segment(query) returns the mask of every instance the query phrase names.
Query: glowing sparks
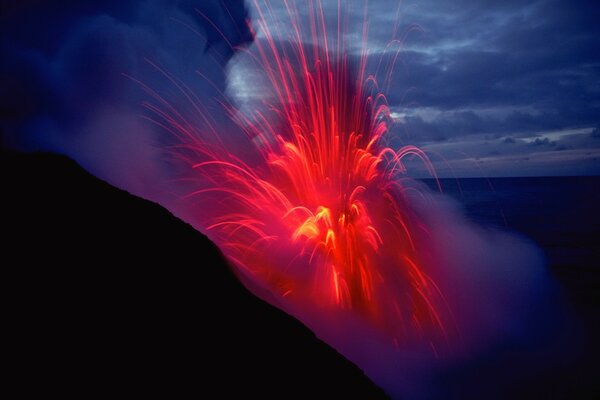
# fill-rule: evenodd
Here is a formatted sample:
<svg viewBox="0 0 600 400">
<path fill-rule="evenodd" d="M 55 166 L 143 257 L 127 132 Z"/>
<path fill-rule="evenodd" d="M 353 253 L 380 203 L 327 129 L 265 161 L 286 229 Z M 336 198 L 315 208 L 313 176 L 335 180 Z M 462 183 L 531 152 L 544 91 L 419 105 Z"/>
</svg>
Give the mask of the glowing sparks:
<svg viewBox="0 0 600 400">
<path fill-rule="evenodd" d="M 285 1 L 287 13 L 285 24 L 290 28 L 284 33 L 276 24 L 271 28 L 266 18 L 274 18 L 270 5 L 256 1 L 256 26 L 260 36 L 255 43 L 256 53 L 248 52 L 269 83 L 273 99 L 258 107 L 251 116 L 237 111 L 226 99 L 221 101 L 241 135 L 234 138 L 217 130 L 204 106 L 197 103 L 183 84 L 173 79 L 173 83 L 184 93 L 204 122 L 201 127 L 192 124 L 155 94 L 160 104 L 148 107 L 158 116 L 156 122 L 176 135 L 187 147 L 186 159 L 190 159 L 200 186 L 189 198 L 202 197 L 204 206 L 195 213 L 199 223 L 240 271 L 265 285 L 277 296 L 302 307 L 355 312 L 393 337 L 396 343 L 412 332 L 445 331 L 444 322 L 438 309 L 442 296 L 426 272 L 414 242 L 424 237 L 417 229 L 418 222 L 403 198 L 401 178 L 406 171 L 402 159 L 410 154 L 421 158 L 434 174 L 425 153 L 413 146 L 403 147 L 396 151 L 384 145 L 383 140 L 393 122 L 384 94 L 379 91 L 376 75 L 367 75 L 367 22 L 362 29 L 362 56 L 353 64 L 347 54 L 344 36 L 347 20 L 338 4 L 337 32 L 329 38 L 322 4 L 310 2 L 307 28 L 300 18 L 294 2 Z M 389 80 L 391 73 L 387 70 L 384 77 Z"/>
</svg>

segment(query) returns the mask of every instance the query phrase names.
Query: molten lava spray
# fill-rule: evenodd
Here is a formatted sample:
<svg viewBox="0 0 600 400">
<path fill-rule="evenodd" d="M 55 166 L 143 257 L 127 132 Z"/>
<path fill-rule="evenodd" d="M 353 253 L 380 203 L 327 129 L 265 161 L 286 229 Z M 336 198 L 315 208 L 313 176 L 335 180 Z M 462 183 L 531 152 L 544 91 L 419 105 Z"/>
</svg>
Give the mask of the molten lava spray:
<svg viewBox="0 0 600 400">
<path fill-rule="evenodd" d="M 368 375 L 392 394 L 416 394 L 412 387 L 422 370 L 453 356 L 475 337 L 493 336 L 494 326 L 504 323 L 505 314 L 489 310 L 484 300 L 479 311 L 472 306 L 473 294 L 505 296 L 503 282 L 494 290 L 490 279 L 481 279 L 481 266 L 492 268 L 491 277 L 507 265 L 538 264 L 538 255 L 522 245 L 497 235 L 493 240 L 510 245 L 513 251 L 500 257 L 488 256 L 489 238 L 462 227 L 462 223 L 439 212 L 440 205 L 406 177 L 405 156 L 418 156 L 435 178 L 431 163 L 421 149 L 408 145 L 393 150 L 385 144 L 392 122 L 384 91 L 389 85 L 402 42 L 394 38 L 374 65 L 368 50 L 368 20 L 363 20 L 359 50 L 346 34 L 349 18 L 339 3 L 334 20 L 327 20 L 321 3 L 309 1 L 309 8 L 300 10 L 294 1 L 285 1 L 285 17 L 277 16 L 267 2 L 254 1 L 256 39 L 252 48 L 243 50 L 242 56 L 250 66 L 246 80 L 258 74 L 255 84 L 266 94 L 242 111 L 223 95 L 214 104 L 226 111 L 229 121 L 217 123 L 212 117 L 211 106 L 200 99 L 179 80 L 163 72 L 193 107 L 193 119 L 174 107 L 158 93 L 146 88 L 155 101 L 145 104 L 152 112 L 154 122 L 177 138 L 174 154 L 187 168 L 184 176 L 194 187 L 183 197 L 188 208 L 187 217 L 219 246 L 250 290 L 300 319 L 324 339 L 365 370 Z M 467 249 L 468 256 L 462 258 L 460 249 Z"/>
<path fill-rule="evenodd" d="M 227 144 L 227 136 L 211 125 L 209 116 L 199 105 L 197 109 L 207 122 L 203 127 L 195 127 L 180 118 L 175 110 L 153 109 L 161 119 L 186 145 L 184 154 L 199 177 L 200 187 L 188 195 L 188 199 L 202 202 L 205 206 L 195 212 L 195 218 L 245 278 L 267 287 L 277 301 L 297 307 L 355 314 L 379 329 L 397 345 L 417 335 L 440 339 L 448 334 L 450 314 L 419 250 L 427 233 L 406 202 L 402 177 L 406 174 L 402 158 L 409 154 L 419 156 L 435 175 L 426 155 L 416 147 L 408 145 L 396 150 L 385 146 L 384 140 L 392 121 L 384 94 L 380 92 L 376 75 L 367 75 L 368 52 L 364 47 L 356 64 L 350 62 L 342 36 L 345 26 L 339 25 L 336 38 L 329 38 L 322 5 L 316 2 L 308 8 L 309 46 L 305 41 L 306 30 L 294 3 L 286 3 L 289 30 L 285 36 L 280 30 L 268 28 L 264 14 L 272 10 L 256 1 L 257 25 L 264 38 L 256 43 L 256 63 L 268 81 L 274 100 L 246 116 L 226 102 L 222 103 L 243 135 L 235 138 L 236 145 Z M 364 22 L 362 46 L 366 47 L 368 25 Z M 342 10 L 338 9 L 336 24 L 343 24 Z M 434 352 L 438 345 L 431 341 Z"/>
</svg>

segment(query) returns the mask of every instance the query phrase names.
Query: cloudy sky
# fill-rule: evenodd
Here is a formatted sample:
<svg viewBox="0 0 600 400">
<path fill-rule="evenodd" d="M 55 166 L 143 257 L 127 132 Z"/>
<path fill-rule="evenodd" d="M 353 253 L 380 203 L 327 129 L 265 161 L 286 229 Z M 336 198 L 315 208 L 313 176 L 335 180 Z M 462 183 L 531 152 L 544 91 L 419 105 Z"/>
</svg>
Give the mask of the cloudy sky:
<svg viewBox="0 0 600 400">
<path fill-rule="evenodd" d="M 387 95 L 396 124 L 394 132 L 401 143 L 417 144 L 429 153 L 441 176 L 584 175 L 600 174 L 600 22 L 600 3 L 592 1 L 548 0 L 456 0 L 450 1 L 428 0 L 372 0 L 368 2 L 369 40 L 369 58 L 381 59 L 397 25 L 398 36 L 403 38 L 403 49 L 395 69 L 393 83 Z M 350 43 L 360 43 L 364 6 L 349 1 L 350 25 L 345 34 Z M 337 0 L 323 2 L 327 18 L 337 13 Z M 275 18 L 285 20 L 285 7 L 272 1 Z"/>
<path fill-rule="evenodd" d="M 600 23 L 600 4 L 593 1 L 521 1 L 517 0 L 497 1 L 464 0 L 443 2 L 429 0 L 410 10 L 405 19 L 420 24 L 425 32 L 409 39 L 409 71 L 404 82 L 400 79 L 397 84 L 412 87 L 411 103 L 394 102 L 398 114 L 403 115 L 413 135 L 428 150 L 437 152 L 452 161 L 453 167 L 465 174 L 477 163 L 490 175 L 531 175 L 600 174 Z"/>
<path fill-rule="evenodd" d="M 369 0 L 367 13 L 369 24 L 369 59 L 376 60 L 386 56 L 386 45 L 396 30 L 404 45 L 387 95 L 396 124 L 392 130 L 397 144 L 417 144 L 429 153 L 441 176 L 600 175 L 600 2 L 573 0 Z M 21 142 L 46 142 L 50 124 L 54 130 L 80 130 L 79 121 L 102 103 L 118 107 L 119 114 L 139 114 L 140 93 L 124 86 L 123 74 L 133 75 L 156 87 L 164 84 L 144 71 L 145 60 L 150 58 L 193 86 L 198 82 L 196 71 L 208 59 L 202 55 L 208 48 L 222 46 L 222 35 L 212 28 L 218 26 L 233 44 L 249 41 L 242 0 L 88 1 L 58 0 L 53 2 L 29 1 L 2 4 L 0 30 L 1 124 L 5 145 L 19 135 Z M 344 35 L 350 44 L 360 42 L 363 8 L 361 0 L 347 2 L 350 22 Z M 229 87 L 243 96 L 248 76 L 232 74 Z M 328 20 L 337 13 L 337 0 L 323 0 L 324 11 Z M 269 1 L 273 18 L 284 18 L 283 1 Z M 307 1 L 297 1 L 299 13 L 305 13 Z M 248 2 L 249 16 L 256 17 L 253 0 Z M 206 84 L 198 83 L 198 92 L 209 92 Z M 280 30 L 289 29 L 289 25 L 281 24 Z M 212 23 L 198 13 L 198 9 L 210 19 Z M 421 167 L 415 163 L 416 175 Z"/>
</svg>

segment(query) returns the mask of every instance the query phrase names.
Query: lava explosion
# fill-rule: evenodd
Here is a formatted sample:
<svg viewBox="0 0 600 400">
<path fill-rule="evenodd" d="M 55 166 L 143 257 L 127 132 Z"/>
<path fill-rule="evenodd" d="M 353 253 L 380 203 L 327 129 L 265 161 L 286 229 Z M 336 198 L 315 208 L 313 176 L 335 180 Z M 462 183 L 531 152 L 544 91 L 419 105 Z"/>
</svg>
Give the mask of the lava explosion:
<svg viewBox="0 0 600 400">
<path fill-rule="evenodd" d="M 193 213 L 198 222 L 234 264 L 245 279 L 268 289 L 280 305 L 305 310 L 358 314 L 390 337 L 397 345 L 415 336 L 446 337 L 446 311 L 442 295 L 429 275 L 419 251 L 426 233 L 406 203 L 402 178 L 406 172 L 402 158 L 409 154 L 419 156 L 434 174 L 426 155 L 415 146 L 405 146 L 396 151 L 383 144 L 392 122 L 385 95 L 378 89 L 377 74 L 367 75 L 367 21 L 363 23 L 361 56 L 356 64 L 349 61 L 343 36 L 347 22 L 338 3 L 336 38 L 329 38 L 322 5 L 310 3 L 308 10 L 310 45 L 302 38 L 306 33 L 295 3 L 285 2 L 291 36 L 284 35 L 278 27 L 269 29 L 264 13 L 273 13 L 270 8 L 255 2 L 258 18 L 256 23 L 265 40 L 256 42 L 258 56 L 250 54 L 266 78 L 272 91 L 272 101 L 266 101 L 249 116 L 240 112 L 223 96 L 220 102 L 243 135 L 234 138 L 237 144 L 227 143 L 231 136 L 218 130 L 212 122 L 206 106 L 199 103 L 183 84 L 170 77 L 192 104 L 205 123 L 201 126 L 193 125 L 158 95 L 151 92 L 161 103 L 147 106 L 159 117 L 154 120 L 175 134 L 185 146 L 178 153 L 191 164 L 200 186 L 186 197 L 201 204 Z M 398 48 L 385 72 L 388 81 L 398 52 Z"/>
</svg>

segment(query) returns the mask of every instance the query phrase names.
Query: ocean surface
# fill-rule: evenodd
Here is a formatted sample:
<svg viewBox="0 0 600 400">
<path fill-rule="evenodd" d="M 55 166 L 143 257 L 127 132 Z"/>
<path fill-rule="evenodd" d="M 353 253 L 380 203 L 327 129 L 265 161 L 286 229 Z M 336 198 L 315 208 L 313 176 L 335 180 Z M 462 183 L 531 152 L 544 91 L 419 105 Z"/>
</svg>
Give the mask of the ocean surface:
<svg viewBox="0 0 600 400">
<path fill-rule="evenodd" d="M 543 251 L 553 274 L 564 284 L 571 297 L 578 301 L 596 303 L 600 296 L 600 177 L 521 177 L 517 178 L 476 178 L 440 179 L 442 189 L 445 194 L 454 198 L 463 205 L 465 214 L 472 220 L 481 225 L 520 233 L 533 240 Z M 435 189 L 435 182 L 427 179 L 427 185 Z"/>
<path fill-rule="evenodd" d="M 590 336 L 600 338 L 600 177 L 540 177 L 439 179 L 443 193 L 456 199 L 462 206 L 468 218 L 482 226 L 514 232 L 525 236 L 537 244 L 544 252 L 549 270 L 560 284 L 564 293 L 574 310 L 583 321 Z M 425 180 L 426 184 L 434 190 L 438 190 L 434 180 Z M 600 352 L 600 346 L 594 345 L 595 351 Z"/>
<path fill-rule="evenodd" d="M 571 333 L 567 333 L 565 348 L 571 348 L 575 342 L 579 349 L 570 361 L 565 360 L 550 373 L 540 374 L 536 381 L 529 379 L 522 391 L 523 398 L 599 398 L 591 393 L 600 393 L 600 369 L 598 362 L 600 355 L 600 177 L 537 177 L 533 178 L 498 178 L 440 179 L 442 191 L 459 202 L 468 218 L 480 225 L 494 229 L 507 230 L 524 236 L 535 242 L 545 255 L 548 270 L 558 284 L 564 308 L 578 327 Z M 432 190 L 437 190 L 435 180 L 424 180 Z M 546 328 L 558 331 L 565 327 L 550 326 Z M 572 328 L 565 328 L 570 332 Z"/>
</svg>

